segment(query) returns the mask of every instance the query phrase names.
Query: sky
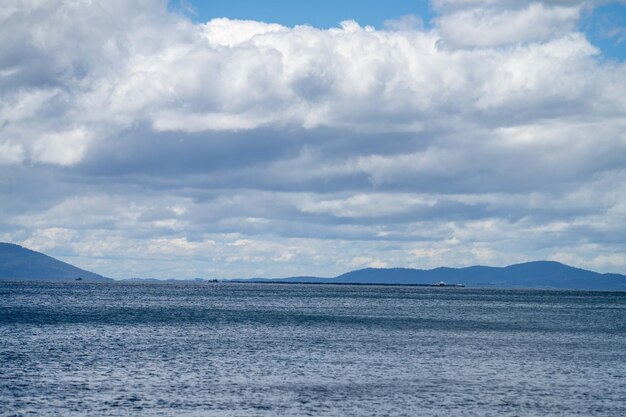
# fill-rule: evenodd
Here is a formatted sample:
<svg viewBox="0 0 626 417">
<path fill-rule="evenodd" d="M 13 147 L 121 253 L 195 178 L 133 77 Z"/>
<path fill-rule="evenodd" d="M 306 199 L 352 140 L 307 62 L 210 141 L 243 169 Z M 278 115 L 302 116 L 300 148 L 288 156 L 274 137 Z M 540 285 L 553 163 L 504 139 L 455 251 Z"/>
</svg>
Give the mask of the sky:
<svg viewBox="0 0 626 417">
<path fill-rule="evenodd" d="M 196 22 L 205 22 L 217 17 L 227 17 L 232 19 L 253 20 L 274 23 L 279 23 L 286 26 L 307 25 L 326 29 L 338 26 L 343 20 L 355 20 L 361 25 L 383 28 L 385 20 L 397 20 L 400 16 L 413 15 L 420 18 L 423 22 L 428 23 L 432 16 L 432 10 L 427 0 L 389 0 L 385 1 L 367 0 L 314 0 L 306 2 L 290 0 L 265 0 L 203 1 L 169 1 L 170 10 L 179 12 L 186 15 Z"/>
<path fill-rule="evenodd" d="M 561 0 L 531 2 L 516 0 L 418 0 L 307 2 L 234 0 L 206 2 L 152 0 L 50 1 L 6 0 L 0 14 L 0 241 L 17 243 L 109 277 L 179 278 L 280 277 L 298 275 L 332 276 L 363 267 L 500 266 L 545 258 L 602 272 L 626 272 L 626 2 Z"/>
</svg>

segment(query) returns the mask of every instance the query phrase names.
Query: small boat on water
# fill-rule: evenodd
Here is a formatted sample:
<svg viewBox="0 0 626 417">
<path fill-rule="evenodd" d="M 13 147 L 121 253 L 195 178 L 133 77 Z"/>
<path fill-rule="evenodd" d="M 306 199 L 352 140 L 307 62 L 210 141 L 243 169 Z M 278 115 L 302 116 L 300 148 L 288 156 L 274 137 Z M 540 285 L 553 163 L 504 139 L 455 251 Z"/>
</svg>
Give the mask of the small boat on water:
<svg viewBox="0 0 626 417">
<path fill-rule="evenodd" d="M 431 284 L 431 286 L 436 287 L 464 287 L 464 284 L 448 284 L 443 281 L 439 281 L 438 283 Z"/>
</svg>

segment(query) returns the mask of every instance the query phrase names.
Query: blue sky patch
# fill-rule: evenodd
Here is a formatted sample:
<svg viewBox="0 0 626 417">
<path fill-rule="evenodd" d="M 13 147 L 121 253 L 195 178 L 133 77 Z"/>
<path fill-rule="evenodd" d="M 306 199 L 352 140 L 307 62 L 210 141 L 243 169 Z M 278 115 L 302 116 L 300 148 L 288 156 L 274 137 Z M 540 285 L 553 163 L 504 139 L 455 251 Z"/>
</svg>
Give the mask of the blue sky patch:
<svg viewBox="0 0 626 417">
<path fill-rule="evenodd" d="M 338 27 L 341 21 L 353 19 L 363 26 L 368 25 L 381 28 L 386 20 L 394 19 L 410 14 L 421 17 L 426 25 L 432 15 L 428 0 L 390 0 L 386 1 L 370 0 L 343 0 L 339 2 L 334 0 L 318 0 L 306 2 L 298 2 L 291 0 L 267 0 L 263 1 L 253 0 L 207 1 L 196 0 L 194 1 L 175 1 L 170 4 L 175 9 L 182 10 L 187 6 L 193 9 L 192 18 L 196 21 L 206 21 L 218 17 L 227 17 L 233 19 L 255 20 L 292 26 L 306 24 L 320 28 Z"/>
<path fill-rule="evenodd" d="M 581 28 L 586 34 L 588 39 L 601 50 L 604 57 L 623 61 L 626 57 L 626 4 L 622 4 L 614 2 L 596 8 L 587 16 L 581 21 Z"/>
</svg>

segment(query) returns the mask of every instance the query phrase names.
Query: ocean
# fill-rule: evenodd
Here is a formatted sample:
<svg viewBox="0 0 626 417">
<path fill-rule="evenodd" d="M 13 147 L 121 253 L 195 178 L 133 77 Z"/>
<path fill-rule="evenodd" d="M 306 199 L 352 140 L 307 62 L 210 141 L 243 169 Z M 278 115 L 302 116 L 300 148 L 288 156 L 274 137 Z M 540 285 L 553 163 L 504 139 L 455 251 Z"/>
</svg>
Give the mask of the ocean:
<svg viewBox="0 0 626 417">
<path fill-rule="evenodd" d="M 307 416 L 626 416 L 626 292 L 608 292 L 450 288 L 212 283 L 90 283 L 0 282 L 0 416 Z"/>
</svg>

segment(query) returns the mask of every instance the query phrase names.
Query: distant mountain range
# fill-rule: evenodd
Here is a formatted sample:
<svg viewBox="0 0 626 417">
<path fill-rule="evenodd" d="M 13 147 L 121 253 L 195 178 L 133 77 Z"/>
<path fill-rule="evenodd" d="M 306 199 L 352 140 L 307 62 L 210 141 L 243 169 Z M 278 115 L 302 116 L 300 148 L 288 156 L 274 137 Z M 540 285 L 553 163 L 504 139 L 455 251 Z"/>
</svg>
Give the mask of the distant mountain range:
<svg viewBox="0 0 626 417">
<path fill-rule="evenodd" d="M 295 277 L 276 279 L 256 278 L 234 281 L 243 282 L 323 283 L 335 284 L 431 284 L 443 281 L 448 284 L 462 284 L 473 287 L 526 288 L 556 288 L 617 290 L 626 291 L 626 276 L 619 274 L 602 274 L 587 270 L 576 268 L 553 261 L 536 261 L 501 267 L 474 266 L 463 268 L 452 268 L 442 267 L 430 270 L 399 268 L 378 269 L 368 268 L 349 272 L 333 278 L 305 277 Z M 0 243 L 0 280 L 74 280 L 81 278 L 86 281 L 111 281 L 111 279 L 76 267 L 38 252 L 11 243 Z M 128 281 L 151 282 L 167 282 L 162 280 L 134 278 Z M 198 278 L 193 282 L 205 282 Z"/>
<path fill-rule="evenodd" d="M 87 281 L 112 281 L 112 279 L 87 271 L 48 256 L 39 252 L 33 251 L 18 245 L 0 242 L 0 280 L 56 280 L 63 281 L 80 279 Z"/>
<path fill-rule="evenodd" d="M 619 274 L 601 274 L 551 261 L 537 261 L 502 267 L 475 266 L 463 268 L 450 268 L 444 267 L 428 270 L 401 268 L 391 268 L 385 269 L 367 268 L 346 273 L 333 278 L 303 277 L 295 277 L 272 280 L 259 278 L 251 280 L 258 282 L 316 283 L 359 284 L 431 284 L 443 281 L 448 284 L 462 284 L 470 286 L 509 288 L 513 287 L 528 288 L 556 288 L 618 290 L 626 290 L 626 276 Z"/>
</svg>

